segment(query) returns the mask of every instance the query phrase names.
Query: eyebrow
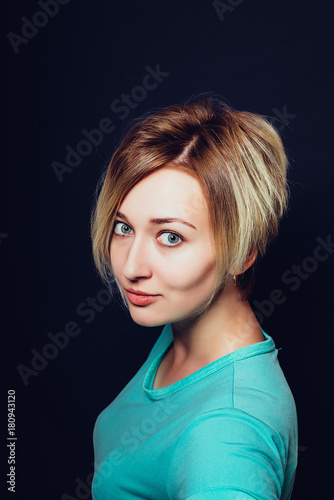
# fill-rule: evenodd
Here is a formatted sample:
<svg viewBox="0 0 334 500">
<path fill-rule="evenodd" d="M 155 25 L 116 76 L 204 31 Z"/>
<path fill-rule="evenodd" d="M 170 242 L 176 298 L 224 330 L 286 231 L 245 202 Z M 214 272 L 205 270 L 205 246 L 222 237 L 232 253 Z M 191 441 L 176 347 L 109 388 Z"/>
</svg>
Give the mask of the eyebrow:
<svg viewBox="0 0 334 500">
<path fill-rule="evenodd" d="M 159 224 L 159 225 L 168 223 L 179 222 L 192 228 L 197 231 L 197 228 L 192 224 L 180 218 L 177 218 L 166 217 L 162 218 L 152 218 L 148 221 L 152 224 Z M 116 217 L 119 217 L 123 219 L 128 223 L 131 225 L 128 219 L 123 213 L 119 212 L 117 212 Z"/>
</svg>

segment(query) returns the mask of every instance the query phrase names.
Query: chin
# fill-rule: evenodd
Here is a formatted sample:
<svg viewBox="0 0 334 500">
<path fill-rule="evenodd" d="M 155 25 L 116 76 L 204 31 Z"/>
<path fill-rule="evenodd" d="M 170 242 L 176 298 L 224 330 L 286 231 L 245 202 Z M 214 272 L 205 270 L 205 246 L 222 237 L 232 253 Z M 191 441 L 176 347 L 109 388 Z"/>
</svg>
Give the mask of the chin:
<svg viewBox="0 0 334 500">
<path fill-rule="evenodd" d="M 154 327 L 163 326 L 170 322 L 168 319 L 169 318 L 159 317 L 155 313 L 155 315 L 148 311 L 145 311 L 146 308 L 143 307 L 142 310 L 135 310 L 134 312 L 130 306 L 129 310 L 132 320 L 137 324 L 141 326 L 150 327 Z"/>
<path fill-rule="evenodd" d="M 133 321 L 137 324 L 141 326 L 148 327 L 154 327 L 163 326 L 168 323 L 167 322 L 163 322 L 146 320 L 140 320 L 133 317 L 132 316 Z"/>
</svg>

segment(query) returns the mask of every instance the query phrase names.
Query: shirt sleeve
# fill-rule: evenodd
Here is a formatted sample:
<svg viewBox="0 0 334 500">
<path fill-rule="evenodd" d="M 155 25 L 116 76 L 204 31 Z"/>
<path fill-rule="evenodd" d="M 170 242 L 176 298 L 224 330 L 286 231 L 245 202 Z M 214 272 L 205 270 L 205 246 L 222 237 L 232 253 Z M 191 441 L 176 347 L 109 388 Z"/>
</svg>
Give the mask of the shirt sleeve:
<svg viewBox="0 0 334 500">
<path fill-rule="evenodd" d="M 169 496 L 173 500 L 211 500 L 215 499 L 232 500 L 279 500 L 281 496 L 287 453 L 282 439 L 278 433 L 264 422 L 238 409 L 221 409 L 207 412 L 199 416 L 181 432 L 171 464 L 167 487 Z"/>
</svg>

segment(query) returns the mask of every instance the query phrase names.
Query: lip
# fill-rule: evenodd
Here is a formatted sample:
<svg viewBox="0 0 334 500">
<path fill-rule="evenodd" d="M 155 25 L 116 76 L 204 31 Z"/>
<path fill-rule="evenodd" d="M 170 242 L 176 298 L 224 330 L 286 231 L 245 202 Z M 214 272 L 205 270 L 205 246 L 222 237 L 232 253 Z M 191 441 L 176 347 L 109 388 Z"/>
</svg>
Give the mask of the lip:
<svg viewBox="0 0 334 500">
<path fill-rule="evenodd" d="M 138 295 L 153 296 L 157 296 L 160 294 L 152 294 L 145 292 L 144 292 L 140 290 L 134 290 L 136 289 L 128 288 L 130 289 L 126 289 L 126 291 L 131 293 L 134 294 Z"/>
<path fill-rule="evenodd" d="M 139 290 L 129 289 L 125 289 L 127 293 L 127 295 L 131 303 L 138 306 L 144 306 L 153 303 L 157 301 L 161 295 L 155 294 L 156 295 L 151 295 Z"/>
</svg>

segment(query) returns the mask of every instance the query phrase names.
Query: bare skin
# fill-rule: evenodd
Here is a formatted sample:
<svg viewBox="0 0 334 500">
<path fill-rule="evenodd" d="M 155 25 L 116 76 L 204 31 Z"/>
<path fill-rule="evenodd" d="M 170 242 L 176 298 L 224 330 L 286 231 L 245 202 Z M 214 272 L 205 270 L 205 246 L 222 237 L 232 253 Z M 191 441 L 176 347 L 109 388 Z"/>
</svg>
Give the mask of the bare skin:
<svg viewBox="0 0 334 500">
<path fill-rule="evenodd" d="M 261 328 L 254 314 L 248 301 L 241 301 L 237 290 L 231 282 L 223 294 L 200 320 L 191 324 L 172 324 L 173 338 L 173 344 L 159 365 L 154 382 L 153 389 L 165 387 L 178 381 L 201 369 L 214 361 L 238 349 L 264 340 Z"/>
<path fill-rule="evenodd" d="M 233 286 L 233 275 L 246 271 L 256 261 L 255 251 L 243 265 L 243 271 L 231 270 L 231 281 L 226 287 L 223 294 L 216 300 L 205 314 L 199 317 L 197 312 L 211 295 L 215 272 L 216 252 L 208 208 L 201 186 L 196 178 L 173 168 L 164 168 L 145 178 L 133 187 L 123 201 L 116 219 L 110 247 L 110 257 L 118 288 L 127 302 L 132 319 L 138 324 L 150 327 L 171 323 L 174 343 L 162 361 L 157 371 L 154 388 L 167 386 L 187 376 L 214 361 L 240 348 L 263 340 L 261 329 L 247 301 L 241 301 L 237 286 Z M 147 304 L 133 303 L 133 294 L 137 291 L 155 297 L 154 302 Z"/>
</svg>

